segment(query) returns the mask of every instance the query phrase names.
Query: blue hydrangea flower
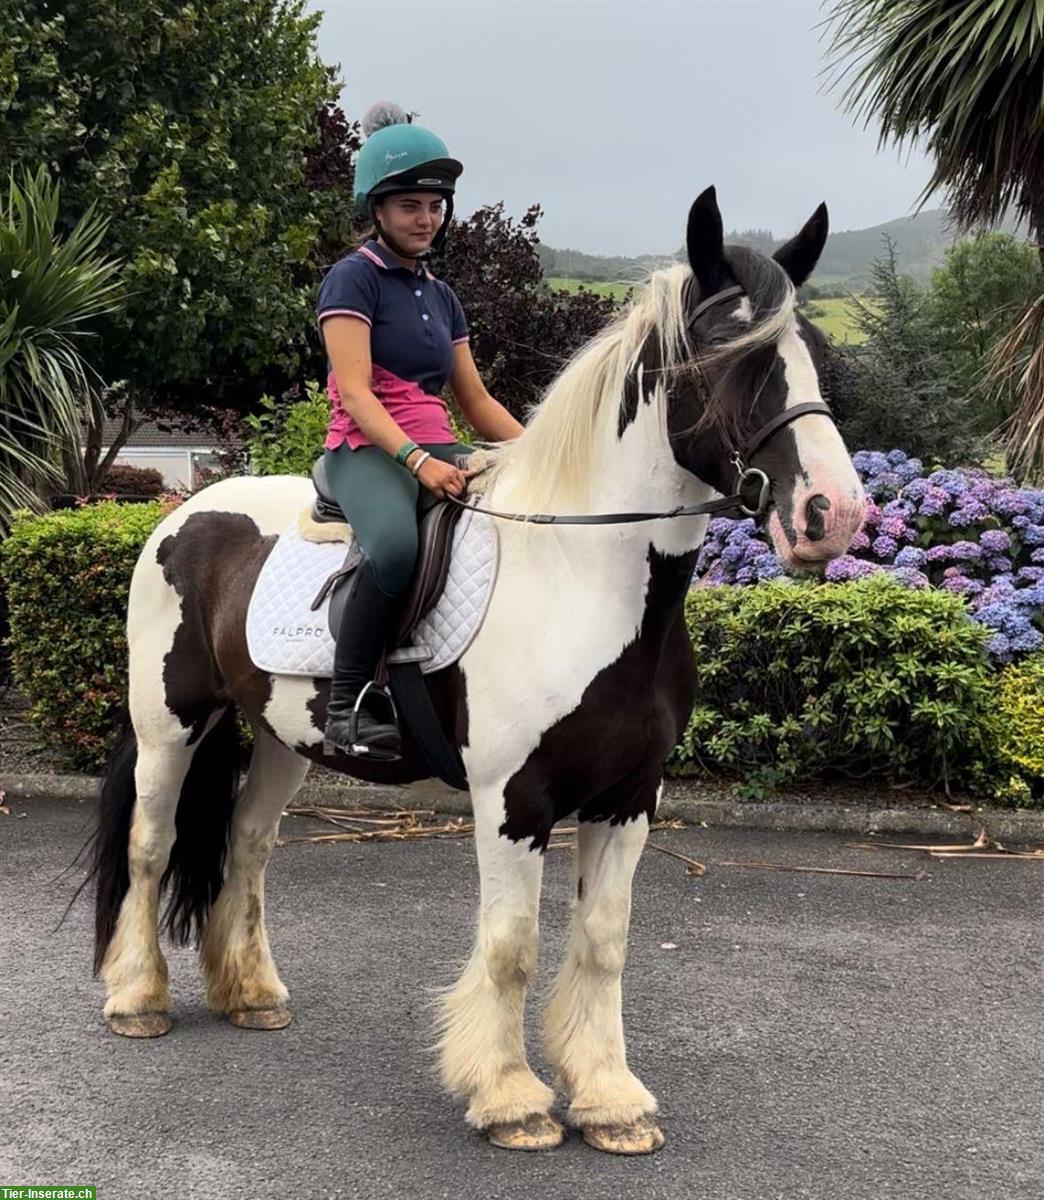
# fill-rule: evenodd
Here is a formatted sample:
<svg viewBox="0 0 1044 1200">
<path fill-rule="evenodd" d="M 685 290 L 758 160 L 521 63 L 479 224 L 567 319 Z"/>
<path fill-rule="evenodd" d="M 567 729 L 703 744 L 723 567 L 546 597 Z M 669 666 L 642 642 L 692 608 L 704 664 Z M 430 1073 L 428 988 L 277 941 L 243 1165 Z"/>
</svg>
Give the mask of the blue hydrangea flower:
<svg viewBox="0 0 1044 1200">
<path fill-rule="evenodd" d="M 907 546 L 899 550 L 895 560 L 896 567 L 918 569 L 924 566 L 927 560 L 926 552 L 920 547 Z"/>
<path fill-rule="evenodd" d="M 922 589 L 930 587 L 930 581 L 926 575 L 913 567 L 905 566 L 898 566 L 891 570 L 890 574 L 899 582 L 905 586 L 917 589 Z"/>
</svg>

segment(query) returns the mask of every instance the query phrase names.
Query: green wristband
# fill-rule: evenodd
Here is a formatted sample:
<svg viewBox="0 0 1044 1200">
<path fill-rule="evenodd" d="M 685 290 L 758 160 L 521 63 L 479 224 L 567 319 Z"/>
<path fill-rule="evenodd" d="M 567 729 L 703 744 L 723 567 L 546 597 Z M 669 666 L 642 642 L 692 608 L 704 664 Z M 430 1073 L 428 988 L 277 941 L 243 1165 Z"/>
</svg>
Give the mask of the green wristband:
<svg viewBox="0 0 1044 1200">
<path fill-rule="evenodd" d="M 401 465 L 405 465 L 407 458 L 416 450 L 421 449 L 414 441 L 407 441 L 397 452 L 395 456 L 395 461 Z"/>
</svg>

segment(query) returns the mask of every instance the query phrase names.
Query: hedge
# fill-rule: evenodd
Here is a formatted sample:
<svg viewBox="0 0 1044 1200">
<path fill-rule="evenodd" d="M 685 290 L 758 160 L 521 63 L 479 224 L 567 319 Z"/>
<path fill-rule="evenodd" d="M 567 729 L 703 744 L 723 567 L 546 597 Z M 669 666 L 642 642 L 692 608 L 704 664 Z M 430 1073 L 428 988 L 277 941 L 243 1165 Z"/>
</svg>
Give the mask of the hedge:
<svg viewBox="0 0 1044 1200">
<path fill-rule="evenodd" d="M 844 584 L 797 584 L 783 580 L 744 589 L 726 585 L 696 588 L 687 596 L 686 617 L 697 666 L 699 695 L 687 729 L 669 764 L 679 774 L 715 767 L 741 771 L 747 795 L 829 771 L 864 778 L 878 776 L 978 785 L 992 742 L 990 720 L 995 681 L 985 653 L 986 631 L 968 619 L 964 601 L 948 592 L 908 590 L 886 576 Z"/>
<path fill-rule="evenodd" d="M 114 749 L 126 700 L 126 603 L 133 567 L 144 542 L 168 509 L 160 501 L 122 505 L 110 501 L 40 516 L 18 515 L 7 539 L 0 546 L 0 569 L 8 599 L 14 681 L 30 702 L 30 716 L 48 747 L 58 750 L 74 769 L 98 770 Z"/>
<path fill-rule="evenodd" d="M 966 600 L 945 591 L 906 589 L 885 576 L 848 583 L 824 584 L 773 581 L 750 588 L 696 587 L 686 598 L 686 615 L 697 666 L 699 695 L 688 728 L 667 764 L 670 773 L 728 772 L 738 777 L 741 794 L 757 799 L 779 785 L 823 775 L 907 779 L 934 787 L 944 782 L 1013 803 L 1030 804 L 1044 792 L 1044 655 L 998 671 L 984 653 L 989 631 L 969 619 Z M 106 502 L 72 511 L 20 517 L 0 550 L 0 586 L 9 596 L 14 678 L 31 703 L 31 716 L 45 741 L 79 769 L 98 770 L 113 749 L 126 696 L 125 606 L 129 581 L 139 550 L 168 507 L 160 502 L 122 505 Z"/>
</svg>

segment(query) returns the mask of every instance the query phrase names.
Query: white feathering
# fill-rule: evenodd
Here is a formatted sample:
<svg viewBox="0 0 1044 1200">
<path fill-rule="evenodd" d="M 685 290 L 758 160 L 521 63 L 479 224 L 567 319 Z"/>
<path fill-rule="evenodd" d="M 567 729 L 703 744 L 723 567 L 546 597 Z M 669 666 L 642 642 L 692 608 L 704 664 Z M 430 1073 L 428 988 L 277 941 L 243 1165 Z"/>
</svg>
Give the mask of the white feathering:
<svg viewBox="0 0 1044 1200">
<path fill-rule="evenodd" d="M 393 125 L 409 123 L 409 117 L 406 111 L 398 104 L 388 101 L 379 101 L 371 106 L 364 115 L 361 122 L 362 130 L 365 136 L 369 137 L 382 128 Z"/>
</svg>

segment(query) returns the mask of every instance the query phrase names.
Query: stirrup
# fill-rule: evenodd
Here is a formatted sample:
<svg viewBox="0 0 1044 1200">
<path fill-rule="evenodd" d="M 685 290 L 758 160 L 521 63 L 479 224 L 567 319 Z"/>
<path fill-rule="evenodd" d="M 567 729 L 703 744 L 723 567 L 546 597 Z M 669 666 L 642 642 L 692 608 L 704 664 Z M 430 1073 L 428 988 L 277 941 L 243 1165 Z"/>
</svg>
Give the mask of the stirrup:
<svg viewBox="0 0 1044 1200">
<path fill-rule="evenodd" d="M 391 711 L 392 721 L 401 733 L 397 708 L 389 689 L 381 686 L 371 679 L 360 691 L 349 718 L 349 742 L 347 750 L 343 750 L 325 735 L 323 742 L 323 756 L 333 756 L 339 753 L 351 756 L 368 758 L 374 761 L 394 762 L 400 760 L 401 754 L 370 746 L 357 740 L 357 729 L 363 701 L 370 691 L 386 700 Z"/>
</svg>

